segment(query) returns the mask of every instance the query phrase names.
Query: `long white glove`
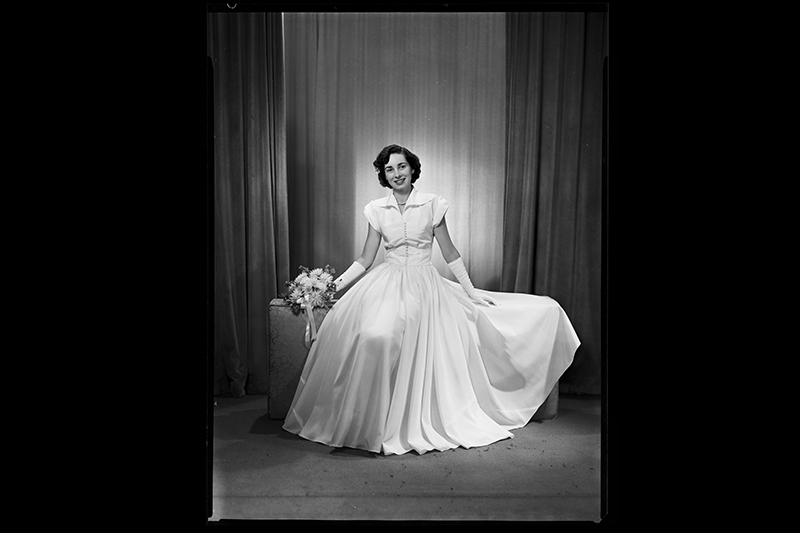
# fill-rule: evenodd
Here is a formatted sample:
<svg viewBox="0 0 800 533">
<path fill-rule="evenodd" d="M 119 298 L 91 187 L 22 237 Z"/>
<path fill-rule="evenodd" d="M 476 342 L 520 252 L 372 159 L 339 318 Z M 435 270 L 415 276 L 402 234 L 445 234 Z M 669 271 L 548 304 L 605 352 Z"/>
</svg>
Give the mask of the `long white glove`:
<svg viewBox="0 0 800 533">
<path fill-rule="evenodd" d="M 487 296 L 479 295 L 473 285 L 470 279 L 465 266 L 461 257 L 447 264 L 471 299 L 480 305 L 488 306 L 489 305 L 497 305 L 495 301 Z"/>
<path fill-rule="evenodd" d="M 363 274 L 366 270 L 358 261 L 354 261 L 350 267 L 338 278 L 335 281 L 337 292 L 348 286 L 356 279 Z"/>
</svg>

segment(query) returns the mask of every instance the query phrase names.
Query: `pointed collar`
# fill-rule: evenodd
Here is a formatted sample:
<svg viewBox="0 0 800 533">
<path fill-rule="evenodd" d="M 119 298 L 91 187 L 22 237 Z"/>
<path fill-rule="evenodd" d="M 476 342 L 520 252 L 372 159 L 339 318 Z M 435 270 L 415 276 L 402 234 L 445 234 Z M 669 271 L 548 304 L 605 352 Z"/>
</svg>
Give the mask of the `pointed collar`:
<svg viewBox="0 0 800 533">
<path fill-rule="evenodd" d="M 406 207 L 423 205 L 431 201 L 434 195 L 420 192 L 414 187 L 408 197 L 406 203 Z M 394 207 L 399 209 L 396 198 L 391 190 L 388 195 L 378 204 L 382 207 Z"/>
</svg>

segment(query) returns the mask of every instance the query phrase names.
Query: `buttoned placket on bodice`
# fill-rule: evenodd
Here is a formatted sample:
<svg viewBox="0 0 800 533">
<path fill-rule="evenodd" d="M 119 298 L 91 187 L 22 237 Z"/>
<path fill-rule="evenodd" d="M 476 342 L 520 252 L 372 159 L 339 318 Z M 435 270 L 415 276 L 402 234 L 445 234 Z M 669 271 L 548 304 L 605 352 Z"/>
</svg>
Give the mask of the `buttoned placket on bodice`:
<svg viewBox="0 0 800 533">
<path fill-rule="evenodd" d="M 403 209 L 400 208 L 399 204 L 397 204 L 397 198 L 392 195 L 394 199 L 397 209 L 403 222 L 404 239 L 404 243 L 405 252 L 404 257 L 406 266 L 408 264 L 409 254 L 408 229 L 408 223 L 406 219 L 405 214 L 409 206 L 405 205 Z M 412 194 L 409 194 L 406 199 L 406 204 L 407 204 Z"/>
</svg>

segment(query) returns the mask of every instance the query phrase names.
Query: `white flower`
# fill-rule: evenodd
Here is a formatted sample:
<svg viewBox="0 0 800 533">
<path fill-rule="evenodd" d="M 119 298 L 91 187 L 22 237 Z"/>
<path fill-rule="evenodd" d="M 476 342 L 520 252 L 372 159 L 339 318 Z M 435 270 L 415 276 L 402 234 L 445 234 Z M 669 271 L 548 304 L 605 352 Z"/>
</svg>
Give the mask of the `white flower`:
<svg viewBox="0 0 800 533">
<path fill-rule="evenodd" d="M 320 268 L 316 268 L 310 272 L 310 276 L 315 277 L 319 277 L 322 273 L 323 275 L 323 270 Z"/>
<path fill-rule="evenodd" d="M 322 307 L 325 303 L 325 296 L 321 293 L 314 293 L 309 296 L 309 300 L 308 304 L 314 307 Z"/>
</svg>

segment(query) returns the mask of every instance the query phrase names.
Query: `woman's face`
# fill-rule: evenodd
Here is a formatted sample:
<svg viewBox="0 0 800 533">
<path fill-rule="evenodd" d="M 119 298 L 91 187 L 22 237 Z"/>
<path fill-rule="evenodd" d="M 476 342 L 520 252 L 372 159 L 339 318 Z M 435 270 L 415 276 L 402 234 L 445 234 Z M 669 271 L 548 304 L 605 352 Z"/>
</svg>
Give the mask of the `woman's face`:
<svg viewBox="0 0 800 533">
<path fill-rule="evenodd" d="M 410 192 L 411 188 L 412 168 L 402 153 L 393 153 L 384 167 L 386 179 L 394 191 L 401 194 L 406 194 Z"/>
</svg>

